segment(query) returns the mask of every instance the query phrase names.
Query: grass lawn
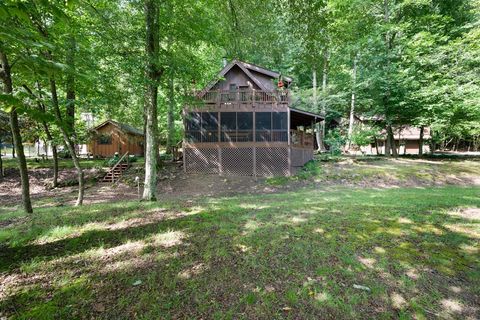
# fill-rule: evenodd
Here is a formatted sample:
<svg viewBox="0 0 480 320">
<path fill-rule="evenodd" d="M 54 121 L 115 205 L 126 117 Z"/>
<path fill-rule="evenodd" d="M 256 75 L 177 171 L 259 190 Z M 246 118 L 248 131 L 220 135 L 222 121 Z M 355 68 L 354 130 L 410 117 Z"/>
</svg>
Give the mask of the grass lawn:
<svg viewBox="0 0 480 320">
<path fill-rule="evenodd" d="M 333 187 L 301 189 L 282 193 L 155 203 L 123 202 L 74 208 L 70 207 L 40 208 L 31 216 L 3 209 L 0 218 L 0 314 L 18 319 L 86 318 L 121 319 L 170 319 L 189 318 L 236 319 L 403 318 L 480 318 L 480 187 L 447 186 L 422 188 L 390 188 L 386 189 Z"/>
<path fill-rule="evenodd" d="M 28 169 L 53 168 L 53 160 L 50 158 L 44 161 L 42 160 L 36 161 L 32 158 L 27 158 L 27 163 Z M 105 167 L 105 159 L 89 159 L 81 158 L 80 163 L 82 168 L 87 169 L 98 167 Z M 74 168 L 73 160 L 69 159 L 59 159 L 59 169 L 69 169 Z M 17 159 L 7 159 L 3 158 L 3 164 L 5 168 L 18 168 Z M 141 157 L 135 162 L 141 164 L 145 160 Z"/>
</svg>

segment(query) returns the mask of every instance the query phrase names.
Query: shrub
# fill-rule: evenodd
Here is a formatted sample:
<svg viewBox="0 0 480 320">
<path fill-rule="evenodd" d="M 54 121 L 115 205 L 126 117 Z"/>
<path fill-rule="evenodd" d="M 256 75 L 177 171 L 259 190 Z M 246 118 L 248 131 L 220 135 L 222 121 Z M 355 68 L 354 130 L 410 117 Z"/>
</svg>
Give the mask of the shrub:
<svg viewBox="0 0 480 320">
<path fill-rule="evenodd" d="M 325 141 L 325 142 L 329 147 L 329 152 L 333 155 L 340 155 L 342 151 L 343 146 L 345 145 L 346 139 L 341 133 L 339 129 L 335 129 L 330 131 L 326 134 Z"/>
</svg>

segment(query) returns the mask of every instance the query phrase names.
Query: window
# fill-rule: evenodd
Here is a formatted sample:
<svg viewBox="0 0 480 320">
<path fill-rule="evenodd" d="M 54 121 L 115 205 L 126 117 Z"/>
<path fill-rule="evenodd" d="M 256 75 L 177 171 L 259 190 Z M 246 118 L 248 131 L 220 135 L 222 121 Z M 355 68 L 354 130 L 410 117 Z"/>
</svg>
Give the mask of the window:
<svg viewBox="0 0 480 320">
<path fill-rule="evenodd" d="M 97 138 L 97 143 L 100 145 L 108 145 L 112 144 L 112 139 L 111 135 L 103 134 Z"/>
<path fill-rule="evenodd" d="M 237 142 L 245 142 L 252 141 L 253 139 L 253 113 L 251 112 L 238 112 L 237 115 Z"/>
<path fill-rule="evenodd" d="M 285 112 L 276 112 L 272 113 L 273 122 L 272 129 L 275 130 L 287 130 L 288 128 L 288 124 L 287 113 Z"/>
<path fill-rule="evenodd" d="M 187 141 L 192 142 L 218 142 L 218 112 L 203 112 L 199 113 L 195 112 L 188 113 L 186 120 L 186 135 Z"/>
<path fill-rule="evenodd" d="M 253 112 L 221 112 L 221 142 L 244 142 L 253 141 Z"/>
<path fill-rule="evenodd" d="M 288 120 L 287 113 L 285 112 L 273 112 L 272 115 L 272 141 L 280 141 L 284 142 L 288 141 Z"/>
<path fill-rule="evenodd" d="M 288 120 L 286 112 L 259 112 L 255 114 L 256 118 L 255 124 L 256 128 L 256 142 L 269 141 L 281 141 L 285 142 L 288 141 Z"/>
<path fill-rule="evenodd" d="M 216 112 L 203 112 L 202 115 L 202 142 L 218 142 L 218 113 Z"/>
<path fill-rule="evenodd" d="M 237 84 L 230 84 L 229 87 L 229 101 L 234 101 L 236 100 L 237 88 L 238 88 Z"/>
<path fill-rule="evenodd" d="M 201 113 L 194 112 L 190 112 L 192 113 L 189 113 L 185 120 L 186 124 L 186 137 L 187 141 L 192 142 L 201 142 Z"/>
</svg>

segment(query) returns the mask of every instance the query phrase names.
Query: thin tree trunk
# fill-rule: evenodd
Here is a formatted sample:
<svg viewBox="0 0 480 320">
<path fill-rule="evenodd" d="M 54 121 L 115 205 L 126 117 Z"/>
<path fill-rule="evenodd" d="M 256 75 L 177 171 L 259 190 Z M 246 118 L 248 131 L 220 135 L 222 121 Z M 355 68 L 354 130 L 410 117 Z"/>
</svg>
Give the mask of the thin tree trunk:
<svg viewBox="0 0 480 320">
<path fill-rule="evenodd" d="M 56 145 L 54 145 L 54 140 L 47 122 L 44 120 L 42 120 L 42 125 L 47 138 L 47 141 L 51 143 L 52 148 L 53 166 L 53 178 L 52 187 L 56 188 L 58 185 L 58 155 Z M 46 116 L 46 108 L 42 101 L 43 101 L 40 84 L 37 80 L 37 86 L 39 94 L 38 98 L 34 95 L 33 91 L 26 85 L 22 85 L 25 89 L 37 102 L 37 107 L 42 114 Z M 45 152 L 48 160 L 48 146 L 45 142 Z"/>
<path fill-rule="evenodd" d="M 75 84 L 75 61 L 76 41 L 74 36 L 70 36 L 68 39 L 68 45 L 66 59 L 66 63 L 69 67 L 69 71 L 66 77 L 66 116 L 65 121 L 67 130 L 69 135 L 75 140 L 75 132 L 74 128 L 75 116 L 75 101 L 76 97 Z"/>
<path fill-rule="evenodd" d="M 325 137 L 326 126 L 326 100 L 325 102 L 327 91 L 328 68 L 329 60 L 329 54 L 327 49 L 325 49 L 323 54 L 322 87 L 322 96 L 321 113 L 325 118 L 320 124 L 321 128 L 321 150 L 324 151 L 326 150 L 324 141 Z"/>
<path fill-rule="evenodd" d="M 52 104 L 54 109 L 54 113 L 64 140 L 66 146 L 72 156 L 72 160 L 76 169 L 78 178 L 79 190 L 77 200 L 75 206 L 79 206 L 83 204 L 84 190 L 84 174 L 82 168 L 81 168 L 79 159 L 75 151 L 75 146 L 73 141 L 68 134 L 68 132 L 64 125 L 58 101 L 58 96 L 57 94 L 56 83 L 53 75 L 50 79 L 50 87 L 52 99 Z"/>
<path fill-rule="evenodd" d="M 145 5 L 146 37 L 146 54 L 147 58 L 146 71 L 146 88 L 144 106 L 146 121 L 145 129 L 146 133 L 145 137 L 146 141 L 145 160 L 145 177 L 143 199 L 149 201 L 156 201 L 157 174 L 157 164 L 158 146 L 157 133 L 158 129 L 157 116 L 157 108 L 158 82 L 161 76 L 162 72 L 158 66 L 159 42 L 159 12 L 158 3 L 154 0 L 146 0 Z"/>
<path fill-rule="evenodd" d="M 355 90 L 356 86 L 357 66 L 357 57 L 356 54 L 353 60 L 352 81 L 351 105 L 350 112 L 349 124 L 348 131 L 348 135 L 347 150 L 351 149 L 350 148 L 353 131 L 354 118 L 355 108 Z"/>
<path fill-rule="evenodd" d="M 2 141 L 0 138 L 0 177 L 3 177 L 4 176 L 3 167 L 2 152 Z"/>
<path fill-rule="evenodd" d="M 396 157 L 399 155 L 398 154 L 395 142 L 392 126 L 389 123 L 387 126 L 387 136 L 388 148 L 386 148 L 385 153 L 388 156 L 390 156 L 390 151 L 392 156 Z"/>
<path fill-rule="evenodd" d="M 173 143 L 174 137 L 174 119 L 175 103 L 174 80 L 174 76 L 172 71 L 170 76 L 169 83 L 169 100 L 167 118 L 167 153 L 171 154 L 172 152 Z"/>
<path fill-rule="evenodd" d="M 375 141 L 376 155 L 379 155 L 378 142 L 377 138 L 375 137 L 374 136 Z"/>
<path fill-rule="evenodd" d="M 422 126 L 420 127 L 419 142 L 419 148 L 418 153 L 420 157 L 423 156 L 423 152 L 424 136 L 424 126 Z"/>
<path fill-rule="evenodd" d="M 315 67 L 313 67 L 312 70 L 312 88 L 313 108 L 316 112 L 321 111 L 318 108 L 317 86 L 317 71 Z M 321 132 L 321 124 L 317 122 L 316 128 L 316 132 L 315 134 L 317 143 L 318 151 L 320 151 L 324 148 L 322 148 L 323 144 Z"/>
<path fill-rule="evenodd" d="M 18 165 L 21 179 L 22 195 L 22 201 L 24 209 L 27 213 L 32 213 L 33 209 L 31 204 L 29 182 L 26 159 L 24 153 L 22 140 L 18 120 L 18 115 L 15 107 L 13 107 L 10 113 L 10 124 L 12 133 L 12 137 L 18 158 Z M 13 85 L 11 75 L 10 65 L 6 55 L 0 46 L 0 61 L 2 68 L 0 71 L 0 75 L 3 83 L 3 92 L 7 95 L 12 95 L 13 91 Z"/>
</svg>

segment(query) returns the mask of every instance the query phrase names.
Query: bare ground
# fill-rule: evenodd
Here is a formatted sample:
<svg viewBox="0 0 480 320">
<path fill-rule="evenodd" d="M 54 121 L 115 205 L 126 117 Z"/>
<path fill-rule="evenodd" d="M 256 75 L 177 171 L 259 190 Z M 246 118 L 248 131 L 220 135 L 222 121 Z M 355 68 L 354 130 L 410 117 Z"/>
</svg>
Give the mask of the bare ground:
<svg viewBox="0 0 480 320">
<path fill-rule="evenodd" d="M 184 199 L 202 196 L 229 196 L 238 194 L 271 193 L 313 185 L 319 187 L 341 185 L 355 187 L 377 188 L 453 185 L 480 185 L 480 161 L 442 161 L 402 159 L 393 160 L 361 161 L 348 159 L 340 162 L 320 162 L 321 172 L 315 176 L 304 179 L 285 179 L 278 183 L 273 179 L 246 177 L 228 177 L 216 175 L 185 174 L 178 163 L 166 163 L 159 175 L 158 197 L 165 199 Z M 97 169 L 85 169 L 86 178 L 91 180 L 87 185 L 84 200 L 85 204 L 137 199 L 143 190 L 138 188 L 134 178 L 139 176 L 139 181 L 143 182 L 143 173 L 141 167 L 132 167 L 118 184 L 91 182 L 95 178 L 99 178 L 103 174 Z M 31 194 L 36 206 L 58 206 L 74 203 L 78 191 L 75 186 L 67 186 L 54 189 L 47 188 L 53 174 L 51 169 L 34 169 L 29 171 Z M 17 170 L 10 169 L 0 183 L 0 206 L 17 207 L 21 201 L 21 191 L 20 178 Z M 75 169 L 65 169 L 60 171 L 60 183 L 71 184 L 76 178 Z"/>
</svg>

